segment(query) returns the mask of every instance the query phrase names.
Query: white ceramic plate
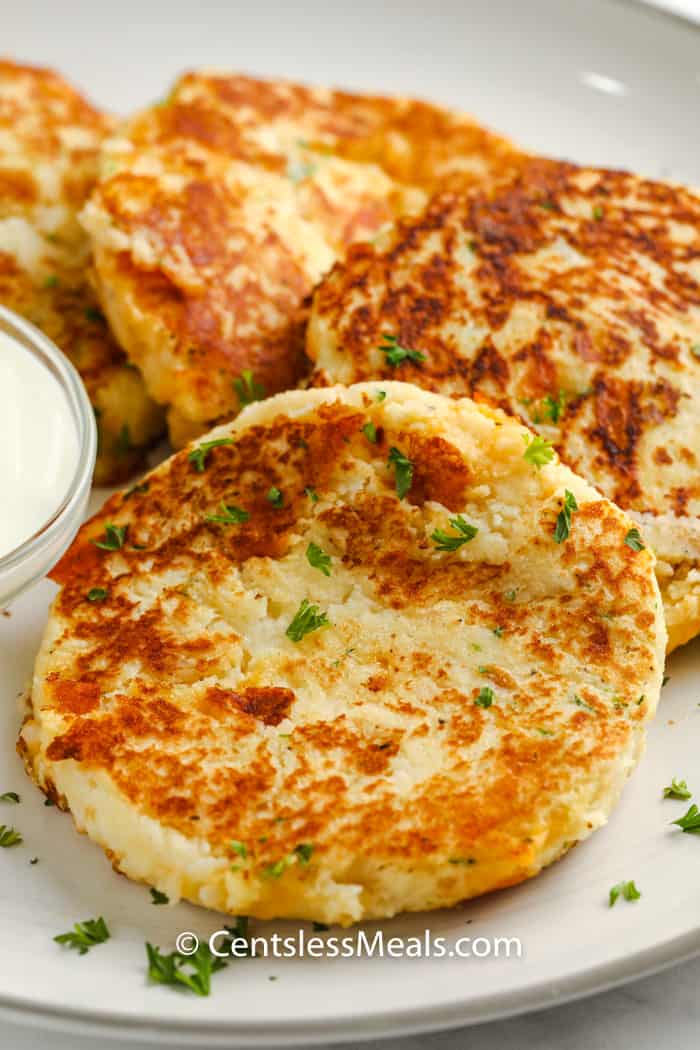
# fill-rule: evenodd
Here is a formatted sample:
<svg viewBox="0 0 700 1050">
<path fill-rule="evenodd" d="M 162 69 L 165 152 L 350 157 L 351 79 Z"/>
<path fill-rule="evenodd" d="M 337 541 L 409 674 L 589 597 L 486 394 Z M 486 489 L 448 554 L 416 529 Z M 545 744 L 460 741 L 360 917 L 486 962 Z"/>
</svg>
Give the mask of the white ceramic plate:
<svg viewBox="0 0 700 1050">
<path fill-rule="evenodd" d="M 155 909 L 146 890 L 115 875 L 100 851 L 74 832 L 70 818 L 44 806 L 13 752 L 18 720 L 15 700 L 28 680 L 53 586 L 44 582 L 15 605 L 10 618 L 0 618 L 0 791 L 19 790 L 21 805 L 1 805 L 0 821 L 18 825 L 26 842 L 0 855 L 3 934 L 0 956 L 0 1008 L 11 1018 L 66 1030 L 116 1034 L 200 1046 L 328 1042 L 476 1022 L 555 1003 L 630 979 L 700 951 L 700 840 L 668 826 L 688 804 L 661 800 L 661 789 L 674 776 L 686 777 L 700 793 L 700 644 L 673 656 L 659 716 L 650 733 L 648 751 L 608 826 L 533 882 L 450 911 L 383 923 L 386 934 L 460 936 L 519 937 L 525 952 L 521 959 L 349 959 L 241 960 L 215 976 L 212 997 L 202 1000 L 145 982 L 145 939 L 170 948 L 176 933 L 187 928 L 205 935 L 220 925 L 219 917 L 187 905 Z M 700 149 L 696 133 L 700 86 L 700 35 L 689 26 L 635 6 L 594 0 L 583 2 L 377 3 L 277 5 L 259 0 L 253 5 L 176 2 L 146 5 L 127 0 L 109 8 L 66 1 L 57 20 L 53 5 L 25 0 L 3 26 L 3 51 L 57 65 L 110 108 L 127 110 L 163 93 L 165 84 L 183 66 L 205 63 L 355 86 L 418 93 L 470 109 L 533 149 L 700 182 Z M 113 938 L 82 959 L 51 941 L 75 921 L 100 914 L 107 918 Z M 643 895 L 638 902 L 606 907 L 609 886 L 633 877 Z M 258 932 L 294 932 L 294 925 L 258 924 Z"/>
</svg>

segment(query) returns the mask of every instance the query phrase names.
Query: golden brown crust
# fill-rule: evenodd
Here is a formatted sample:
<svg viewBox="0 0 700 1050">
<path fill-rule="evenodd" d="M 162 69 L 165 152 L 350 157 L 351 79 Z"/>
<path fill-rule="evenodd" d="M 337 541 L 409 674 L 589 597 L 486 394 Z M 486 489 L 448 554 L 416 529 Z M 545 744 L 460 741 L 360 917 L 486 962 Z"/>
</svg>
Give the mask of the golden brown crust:
<svg viewBox="0 0 700 1050">
<path fill-rule="evenodd" d="M 112 120 L 96 110 L 60 77 L 51 71 L 0 60 L 0 302 L 32 321 L 64 351 L 81 374 L 96 412 L 100 439 L 95 475 L 97 483 L 113 483 L 125 479 L 143 460 L 144 452 L 161 430 L 160 413 L 146 396 L 141 382 L 110 334 L 88 279 L 89 253 L 86 238 L 76 218 L 95 182 L 102 138 L 112 129 Z"/>
<path fill-rule="evenodd" d="M 553 441 L 564 461 L 628 511 L 659 518 L 657 554 L 678 569 L 688 558 L 696 564 L 684 595 L 684 610 L 663 584 L 674 638 L 684 636 L 686 622 L 700 622 L 700 545 L 685 541 L 685 521 L 698 519 L 700 505 L 700 198 L 692 191 L 616 172 L 579 169 L 572 165 L 532 161 L 518 179 L 492 191 L 438 195 L 419 218 L 401 221 L 378 245 L 356 245 L 316 291 L 306 347 L 317 368 L 312 383 L 400 377 L 439 392 L 486 399 L 515 414 Z M 385 332 L 397 337 L 400 344 L 425 353 L 424 362 L 407 360 L 394 369 L 379 348 Z"/>
<path fill-rule="evenodd" d="M 371 238 L 381 227 L 425 202 L 427 191 L 454 178 L 463 183 L 500 176 L 520 159 L 511 145 L 467 119 L 423 102 L 356 95 L 279 81 L 261 81 L 242 76 L 197 72 L 183 75 L 165 101 L 136 117 L 106 146 L 103 167 L 105 175 L 84 215 L 95 250 L 100 295 L 112 327 L 145 376 L 150 391 L 159 401 L 171 405 L 171 437 L 178 444 L 242 407 L 234 382 L 248 369 L 267 394 L 290 388 L 304 375 L 303 336 L 308 297 L 318 279 L 354 241 Z"/>
<path fill-rule="evenodd" d="M 650 551 L 633 551 L 624 541 L 629 519 L 556 462 L 539 471 L 523 458 L 525 430 L 504 416 L 426 394 L 403 384 L 387 383 L 385 400 L 377 400 L 378 388 L 297 392 L 254 407 L 212 437 L 232 441 L 209 449 L 201 473 L 184 450 L 148 476 L 145 488 L 117 495 L 87 524 L 53 575 L 61 585 L 34 680 L 34 715 L 24 730 L 35 775 L 57 786 L 80 821 L 137 878 L 149 870 L 110 838 L 107 798 L 86 808 L 78 785 L 105 781 L 130 811 L 118 824 L 151 820 L 229 872 L 232 841 L 246 844 L 247 856 L 225 890 L 213 876 L 186 877 L 174 891 L 215 906 L 262 915 L 294 914 L 343 920 L 447 903 L 526 878 L 602 820 L 638 754 L 643 726 L 656 705 L 665 639 Z M 480 524 L 477 536 L 456 552 L 437 552 L 433 532 L 457 512 Z M 284 632 L 304 597 L 318 604 L 331 622 L 294 644 Z M 575 491 L 579 504 L 567 542 L 556 544 L 552 535 L 566 488 Z M 388 456 L 395 446 L 413 459 L 415 480 L 401 500 Z M 331 556 L 330 577 L 310 566 L 305 554 L 311 540 Z M 364 886 L 362 903 L 324 899 L 340 883 Z M 100 549 L 107 524 L 126 528 L 120 550 Z M 228 525 L 210 520 L 226 504 L 247 512 Z M 279 883 L 268 878 L 270 866 L 290 856 L 294 863 Z M 294 859 L 303 843 L 314 847 L 308 868 Z M 404 885 L 414 877 L 422 881 L 413 896 Z M 369 421 L 375 426 L 376 442 L 361 429 Z M 467 870 L 466 858 L 478 859 L 477 871 Z"/>
</svg>

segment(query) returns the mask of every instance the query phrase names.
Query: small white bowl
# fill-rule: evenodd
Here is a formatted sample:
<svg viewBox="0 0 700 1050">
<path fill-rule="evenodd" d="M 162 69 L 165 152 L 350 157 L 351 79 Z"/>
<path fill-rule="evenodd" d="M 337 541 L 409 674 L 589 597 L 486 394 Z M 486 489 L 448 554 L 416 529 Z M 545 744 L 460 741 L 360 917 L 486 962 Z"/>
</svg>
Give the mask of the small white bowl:
<svg viewBox="0 0 700 1050">
<path fill-rule="evenodd" d="M 74 367 L 55 345 L 34 326 L 13 312 L 0 305 L 0 329 L 22 346 L 51 372 L 68 403 L 75 423 L 79 452 L 74 475 L 60 504 L 48 520 L 19 546 L 0 558 L 0 609 L 50 570 L 69 546 L 83 520 L 90 490 L 97 449 L 97 431 L 94 413 L 82 382 Z M 12 513 L 11 493 L 9 498 L 2 513 Z"/>
</svg>

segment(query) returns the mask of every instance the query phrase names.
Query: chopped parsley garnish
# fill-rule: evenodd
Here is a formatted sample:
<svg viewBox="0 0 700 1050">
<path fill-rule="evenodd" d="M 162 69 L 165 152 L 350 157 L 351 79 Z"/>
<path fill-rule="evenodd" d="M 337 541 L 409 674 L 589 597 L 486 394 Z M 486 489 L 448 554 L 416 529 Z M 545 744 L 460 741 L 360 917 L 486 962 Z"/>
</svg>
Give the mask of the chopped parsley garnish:
<svg viewBox="0 0 700 1050">
<path fill-rule="evenodd" d="M 313 487 L 305 487 L 304 491 L 305 495 L 309 498 L 312 503 L 316 503 L 318 500 L 318 495 Z"/>
<path fill-rule="evenodd" d="M 369 442 L 375 444 L 377 441 L 377 432 L 375 424 L 371 421 L 367 421 L 361 428 L 363 434 Z"/>
<path fill-rule="evenodd" d="M 547 199 L 543 199 L 537 202 L 539 206 L 547 210 L 555 210 L 556 206 L 552 200 Z"/>
<path fill-rule="evenodd" d="M 103 322 L 104 316 L 98 308 L 92 306 L 85 309 L 84 313 L 85 319 L 93 323 Z"/>
<path fill-rule="evenodd" d="M 117 455 L 122 456 L 126 455 L 134 447 L 131 438 L 130 429 L 127 423 L 124 423 L 116 439 L 115 448 Z"/>
<path fill-rule="evenodd" d="M 397 367 L 407 360 L 417 364 L 426 360 L 426 356 L 422 352 L 406 348 L 400 345 L 396 336 L 388 334 L 384 334 L 379 348 L 385 355 L 387 363 L 393 367 Z"/>
<path fill-rule="evenodd" d="M 633 901 L 638 900 L 641 896 L 633 880 L 622 881 L 611 888 L 609 892 L 609 907 L 613 907 L 620 896 L 627 901 Z"/>
<path fill-rule="evenodd" d="M 292 641 L 297 643 L 301 641 L 304 636 L 329 624 L 326 613 L 321 613 L 317 605 L 309 603 L 308 599 L 303 599 L 296 614 L 286 630 L 286 636 Z"/>
<path fill-rule="evenodd" d="M 105 525 L 105 539 L 100 541 L 96 540 L 92 541 L 96 547 L 109 551 L 116 551 L 123 547 L 128 529 L 128 526 L 119 526 L 109 523 Z"/>
<path fill-rule="evenodd" d="M 385 390 L 378 390 L 375 396 L 377 402 L 381 402 L 385 400 L 387 395 Z M 698 347 L 699 355 L 700 357 L 700 347 Z"/>
<path fill-rule="evenodd" d="M 194 468 L 196 472 L 200 473 L 204 472 L 207 460 L 210 452 L 214 448 L 233 444 L 232 438 L 221 438 L 210 441 L 201 443 L 196 447 L 190 451 L 187 458 Z"/>
<path fill-rule="evenodd" d="M 206 521 L 218 524 L 239 524 L 248 520 L 250 516 L 249 512 L 235 505 L 228 505 L 223 502 L 220 505 L 220 513 L 216 515 L 206 515 Z"/>
<path fill-rule="evenodd" d="M 149 491 L 150 485 L 148 481 L 143 481 L 145 482 L 138 483 L 132 486 L 124 495 L 124 500 L 135 494 L 141 494 Z"/>
<path fill-rule="evenodd" d="M 232 840 L 230 843 L 230 848 L 242 859 L 247 859 L 248 853 L 247 846 L 243 842 L 236 840 Z"/>
<path fill-rule="evenodd" d="M 475 702 L 476 706 L 486 709 L 490 707 L 493 703 L 494 695 L 492 688 L 487 686 L 481 688 Z"/>
<path fill-rule="evenodd" d="M 604 215 L 604 211 L 602 206 L 598 205 L 593 207 L 592 214 L 594 220 L 599 221 L 603 219 Z"/>
<path fill-rule="evenodd" d="M 166 955 L 158 947 L 146 942 L 149 979 L 154 983 L 184 987 L 203 998 L 210 994 L 212 975 L 226 967 L 227 961 L 212 952 L 207 942 L 202 941 L 193 954 L 187 955 L 176 950 Z M 230 946 L 233 941 L 241 937 L 246 938 L 247 922 L 246 918 L 238 918 L 234 927 L 224 927 L 227 932 L 227 939 L 219 945 L 224 951 L 226 942 Z"/>
<path fill-rule="evenodd" d="M 321 547 L 312 542 L 307 546 L 306 555 L 307 560 L 312 567 L 319 569 L 322 573 L 328 577 L 331 575 L 331 557 L 323 551 Z"/>
<path fill-rule="evenodd" d="M 294 852 L 296 855 L 300 864 L 305 865 L 309 863 L 314 850 L 314 845 L 307 843 L 301 843 L 294 848 Z"/>
<path fill-rule="evenodd" d="M 453 865 L 467 866 L 471 866 L 476 863 L 475 859 L 471 857 L 464 857 L 458 856 L 456 857 L 452 857 L 448 859 L 448 862 Z"/>
<path fill-rule="evenodd" d="M 0 824 L 0 847 L 5 848 L 9 848 L 19 844 L 23 841 L 21 833 L 19 832 L 13 827 Z"/>
<path fill-rule="evenodd" d="M 262 873 L 262 877 L 270 879 L 277 879 L 281 877 L 287 869 L 295 863 L 305 866 L 309 863 L 314 851 L 314 844 L 304 843 L 300 843 L 294 848 L 293 852 L 266 867 Z"/>
<path fill-rule="evenodd" d="M 559 544 L 569 537 L 570 534 L 572 514 L 579 509 L 575 496 L 569 490 L 565 490 L 563 505 L 557 517 L 554 533 L 554 541 Z"/>
<path fill-rule="evenodd" d="M 262 875 L 264 878 L 273 879 L 279 879 L 291 862 L 291 857 L 285 857 L 269 865 L 263 870 Z"/>
<path fill-rule="evenodd" d="M 679 800 L 686 800 L 691 798 L 692 793 L 688 788 L 685 780 L 680 780 L 672 778 L 671 784 L 663 788 L 663 797 Z"/>
<path fill-rule="evenodd" d="M 585 702 L 581 697 L 576 694 L 573 701 L 576 705 L 594 714 L 598 713 L 595 707 Z"/>
<path fill-rule="evenodd" d="M 700 810 L 696 804 L 692 804 L 684 815 L 684 816 L 670 823 L 680 827 L 684 833 L 700 834 Z"/>
<path fill-rule="evenodd" d="M 281 508 L 283 505 L 283 495 L 280 489 L 273 486 L 268 491 L 266 494 L 266 499 L 276 508 Z"/>
<path fill-rule="evenodd" d="M 539 470 L 544 465 L 548 464 L 554 459 L 555 453 L 550 441 L 536 434 L 528 443 L 524 453 L 524 459 Z"/>
<path fill-rule="evenodd" d="M 44 279 L 43 284 L 43 289 L 49 289 L 56 288 L 59 284 L 59 278 L 55 275 L 49 275 Z"/>
<path fill-rule="evenodd" d="M 634 551 L 637 552 L 646 548 L 643 542 L 638 528 L 634 527 L 627 532 L 624 543 Z"/>
<path fill-rule="evenodd" d="M 436 529 L 431 535 L 431 540 L 435 543 L 437 551 L 455 551 L 464 544 L 474 539 L 478 532 L 478 527 L 470 524 L 466 521 L 462 515 L 458 515 L 449 519 L 450 526 L 457 531 L 457 535 L 451 535 L 440 529 Z"/>
<path fill-rule="evenodd" d="M 164 893 L 154 887 L 150 887 L 150 893 L 153 905 L 164 905 L 169 903 L 169 897 Z"/>
<path fill-rule="evenodd" d="M 251 370 L 244 370 L 239 378 L 233 380 L 233 386 L 239 400 L 240 407 L 242 408 L 254 402 L 265 398 L 265 388 L 254 380 L 253 374 Z"/>
<path fill-rule="evenodd" d="M 397 447 L 392 447 L 389 454 L 388 461 L 389 466 L 393 465 L 395 473 L 396 492 L 400 499 L 403 499 L 410 489 L 412 484 L 414 468 L 413 464 Z"/>
<path fill-rule="evenodd" d="M 105 600 L 108 596 L 108 591 L 103 588 L 96 587 L 89 590 L 87 594 L 87 599 L 91 602 L 100 602 Z"/>
<path fill-rule="evenodd" d="M 550 419 L 552 423 L 556 423 L 560 421 L 564 413 L 566 405 L 566 394 L 564 390 L 560 390 L 556 399 L 549 395 L 546 396 L 543 401 L 543 409 L 546 417 Z"/>
<path fill-rule="evenodd" d="M 504 632 L 504 628 L 500 626 L 495 626 L 497 627 L 492 628 L 492 632 L 499 638 L 501 638 L 502 637 Z"/>
<path fill-rule="evenodd" d="M 98 919 L 89 919 L 75 924 L 72 930 L 54 937 L 54 941 L 76 950 L 82 955 L 86 954 L 95 945 L 106 942 L 110 938 L 110 934 L 104 919 L 101 915 Z"/>
<path fill-rule="evenodd" d="M 20 804 L 20 798 L 19 794 L 13 791 L 8 791 L 0 795 L 0 802 L 7 802 L 16 804 Z"/>
</svg>

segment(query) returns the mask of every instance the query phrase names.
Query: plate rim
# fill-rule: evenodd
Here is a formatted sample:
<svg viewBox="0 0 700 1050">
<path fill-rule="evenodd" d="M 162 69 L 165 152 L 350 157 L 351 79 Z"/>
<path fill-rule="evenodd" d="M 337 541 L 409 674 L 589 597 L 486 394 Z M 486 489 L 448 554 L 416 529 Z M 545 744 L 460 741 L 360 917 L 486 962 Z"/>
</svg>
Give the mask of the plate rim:
<svg viewBox="0 0 700 1050">
<path fill-rule="evenodd" d="M 0 1018 L 20 1025 L 84 1036 L 110 1037 L 149 1043 L 204 1047 L 272 1047 L 335 1044 L 351 1039 L 361 1041 L 449 1030 L 511 1018 L 527 1013 L 562 1005 L 622 986 L 700 956 L 700 924 L 666 941 L 593 967 L 555 982 L 547 978 L 514 992 L 507 989 L 480 998 L 476 1004 L 458 1000 L 453 1003 L 400 1009 L 391 1008 L 364 1016 L 345 1013 L 331 1021 L 270 1021 L 232 1026 L 229 1021 L 200 1019 L 190 1022 L 181 1017 L 169 1021 L 157 1016 L 44 1005 L 0 993 Z"/>
</svg>

